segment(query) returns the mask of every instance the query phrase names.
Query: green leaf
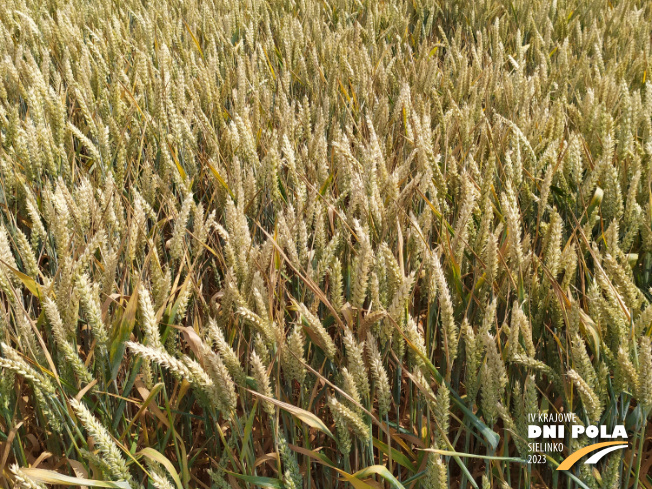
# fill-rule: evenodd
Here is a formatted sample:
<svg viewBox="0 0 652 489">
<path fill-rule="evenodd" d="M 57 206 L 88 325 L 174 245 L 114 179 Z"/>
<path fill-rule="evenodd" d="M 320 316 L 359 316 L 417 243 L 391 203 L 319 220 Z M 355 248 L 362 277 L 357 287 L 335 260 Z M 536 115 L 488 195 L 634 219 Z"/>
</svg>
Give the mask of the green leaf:
<svg viewBox="0 0 652 489">
<path fill-rule="evenodd" d="M 283 200 L 287 205 L 288 200 L 287 199 L 287 192 L 283 183 L 281 179 L 281 178 L 280 174 L 277 179 L 277 182 L 280 193 Z"/>
<path fill-rule="evenodd" d="M 140 407 L 136 414 L 131 420 L 126 430 L 124 430 L 121 440 L 123 439 L 125 435 L 129 432 L 134 423 L 141 415 L 147 408 L 156 395 L 161 391 L 164 385 L 160 382 L 154 385 L 149 394 Z"/>
<path fill-rule="evenodd" d="M 480 432 L 493 449 L 497 447 L 500 440 L 500 436 L 490 428 L 471 411 L 465 404 L 456 392 L 447 384 L 442 376 L 437 370 L 428 357 L 423 354 L 417 347 L 404 336 L 405 341 L 411 349 L 424 360 L 424 362 L 430 372 L 438 383 L 446 385 L 450 392 L 452 397 L 452 401 L 457 405 L 464 414 Z"/>
<path fill-rule="evenodd" d="M 326 456 L 320 453 L 293 445 L 289 445 L 292 450 L 307 456 L 318 462 L 330 467 L 336 471 L 347 481 L 353 485 L 355 489 L 374 489 L 372 486 L 362 481 L 354 475 L 336 467 Z"/>
<path fill-rule="evenodd" d="M 112 380 L 117 376 L 117 371 L 122 359 L 124 351 L 124 343 L 129 337 L 135 325 L 136 314 L 138 307 L 138 289 L 139 283 L 137 283 L 134 289 L 120 321 L 111 331 L 110 344 L 110 360 L 112 367 Z"/>
<path fill-rule="evenodd" d="M 391 447 L 391 458 L 397 463 L 413 472 L 417 470 L 413 463 L 406 455 L 399 451 Z M 376 438 L 373 438 L 373 445 L 380 451 L 389 457 L 390 447 Z"/>
<path fill-rule="evenodd" d="M 570 471 L 564 471 L 563 473 L 569 477 L 571 479 L 579 486 L 584 489 L 590 489 L 590 487 L 581 480 Z M 561 464 L 555 460 L 549 455 L 546 454 L 546 458 L 551 465 L 555 468 L 559 466 Z"/>
<path fill-rule="evenodd" d="M 249 416 L 245 425 L 243 440 L 247 441 L 243 446 L 243 457 L 246 452 L 250 451 L 250 447 L 252 443 L 251 433 L 252 433 L 255 416 L 257 410 L 258 400 L 256 400 L 253 405 Z M 252 451 L 251 456 L 255 455 Z M 249 377 L 246 378 L 249 380 Z"/>
<path fill-rule="evenodd" d="M 177 298 L 172 307 L 171 311 L 169 315 L 168 322 L 175 322 L 176 320 L 177 312 L 181 304 L 181 302 L 184 298 L 185 293 L 187 288 L 192 286 L 191 279 L 191 275 L 189 274 L 181 286 L 178 293 Z"/>
<path fill-rule="evenodd" d="M 528 462 L 524 459 L 515 457 L 489 456 L 491 455 L 478 455 L 460 452 L 444 450 L 436 449 L 422 449 L 423 451 L 435 453 L 446 456 L 452 456 L 483 459 L 490 460 L 499 460 L 525 464 Z"/>
<path fill-rule="evenodd" d="M 268 477 L 256 476 L 251 476 L 247 475 L 239 474 L 225 470 L 225 472 L 237 478 L 245 481 L 257 487 L 271 488 L 278 489 L 283 489 L 284 487 L 282 480 Z"/>
<path fill-rule="evenodd" d="M 331 172 L 328 177 L 324 182 L 319 191 L 320 195 L 324 196 L 327 189 L 330 185 L 333 180 L 334 176 L 334 172 Z"/>
</svg>

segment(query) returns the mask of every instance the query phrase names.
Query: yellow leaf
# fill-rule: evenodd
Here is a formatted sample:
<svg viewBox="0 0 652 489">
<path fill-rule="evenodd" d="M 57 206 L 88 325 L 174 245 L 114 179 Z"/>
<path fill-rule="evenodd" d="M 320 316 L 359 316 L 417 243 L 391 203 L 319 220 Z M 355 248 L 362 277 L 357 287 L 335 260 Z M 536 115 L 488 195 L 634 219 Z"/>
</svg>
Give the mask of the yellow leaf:
<svg viewBox="0 0 652 489">
<path fill-rule="evenodd" d="M 32 294 L 36 297 L 40 299 L 42 296 L 40 285 L 36 283 L 34 279 L 14 268 L 4 261 L 5 260 L 0 259 L 0 262 L 16 275 Z"/>
<path fill-rule="evenodd" d="M 67 476 L 51 470 L 32 468 L 24 468 L 20 471 L 34 481 L 42 483 L 69 486 L 79 486 L 100 487 L 126 489 L 130 489 L 130 485 L 126 482 L 122 481 L 117 482 L 107 481 L 98 481 L 77 477 Z"/>
<path fill-rule="evenodd" d="M 167 143 L 171 154 L 175 164 L 177 168 L 182 179 L 182 180 L 186 181 L 187 175 L 185 171 L 181 165 L 174 150 L 174 149 L 170 143 Z"/>
<path fill-rule="evenodd" d="M 204 58 L 204 54 L 202 49 L 196 37 L 192 31 L 191 31 L 190 27 L 187 22 L 183 20 L 185 26 L 192 39 L 198 50 L 203 59 Z"/>
<path fill-rule="evenodd" d="M 231 190 L 228 186 L 226 182 L 217 170 L 217 169 L 213 167 L 210 162 L 206 162 L 209 167 L 211 171 L 220 184 L 225 188 L 233 200 L 234 199 L 235 199 L 234 195 Z"/>
<path fill-rule="evenodd" d="M 138 452 L 137 456 L 143 456 L 160 464 L 164 466 L 169 473 L 179 489 L 184 489 L 180 479 L 179 475 L 174 466 L 169 459 L 156 450 L 150 447 L 147 447 Z"/>
<path fill-rule="evenodd" d="M 271 398 L 252 390 L 247 389 L 250 393 L 276 405 L 281 408 L 287 411 L 311 427 L 319 430 L 328 435 L 329 437 L 334 438 L 331 432 L 321 419 L 309 412 L 293 405 Z"/>
</svg>

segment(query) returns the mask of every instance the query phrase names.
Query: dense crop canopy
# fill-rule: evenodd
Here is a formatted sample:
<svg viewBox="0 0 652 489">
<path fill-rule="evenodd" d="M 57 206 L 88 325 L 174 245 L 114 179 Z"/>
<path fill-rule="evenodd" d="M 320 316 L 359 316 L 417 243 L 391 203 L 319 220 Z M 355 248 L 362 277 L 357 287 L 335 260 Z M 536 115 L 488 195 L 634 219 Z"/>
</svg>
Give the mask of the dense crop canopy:
<svg viewBox="0 0 652 489">
<path fill-rule="evenodd" d="M 652 487 L 648 417 L 652 409 L 651 297 L 652 249 L 652 6 L 643 0 L 449 0 L 440 2 L 361 0 L 125 0 L 3 0 L 0 13 L 0 485 L 30 488 L 82 478 L 113 482 L 113 487 L 272 487 L 277 488 L 380 487 L 570 487 Z M 594 441 L 584 436 L 565 439 L 565 453 L 550 453 L 546 463 L 528 466 L 528 413 L 573 413 L 582 425 L 626 425 L 631 449 L 614 453 L 595 466 L 578 464 L 569 475 L 553 472 L 564 456 Z"/>
</svg>

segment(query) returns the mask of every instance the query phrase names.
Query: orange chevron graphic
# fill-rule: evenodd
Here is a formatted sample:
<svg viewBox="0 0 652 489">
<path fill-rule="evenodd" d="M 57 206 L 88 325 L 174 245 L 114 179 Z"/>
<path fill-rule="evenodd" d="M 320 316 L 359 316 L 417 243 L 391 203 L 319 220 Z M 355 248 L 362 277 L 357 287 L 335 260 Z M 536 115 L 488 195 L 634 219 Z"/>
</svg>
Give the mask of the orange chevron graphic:
<svg viewBox="0 0 652 489">
<path fill-rule="evenodd" d="M 626 445 L 626 442 L 622 441 L 614 441 L 610 442 L 604 442 L 591 445 L 580 449 L 573 453 L 564 460 L 559 466 L 556 470 L 568 470 L 581 458 L 585 455 L 601 448 L 616 445 Z"/>
</svg>

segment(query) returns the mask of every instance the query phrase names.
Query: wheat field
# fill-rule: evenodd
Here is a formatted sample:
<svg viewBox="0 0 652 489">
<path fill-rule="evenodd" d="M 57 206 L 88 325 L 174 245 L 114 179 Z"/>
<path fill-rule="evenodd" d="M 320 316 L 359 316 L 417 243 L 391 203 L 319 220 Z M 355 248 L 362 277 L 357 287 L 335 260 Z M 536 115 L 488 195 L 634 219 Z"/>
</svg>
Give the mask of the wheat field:
<svg viewBox="0 0 652 489">
<path fill-rule="evenodd" d="M 155 488 L 394 488 L 652 488 L 652 288 L 652 4 L 642 0 L 238 0 L 5 0 L 0 3 L 0 485 L 5 488 L 84 487 Z M 565 456 L 596 441 L 565 435 L 563 452 L 541 453 L 540 463 L 528 463 L 530 413 L 572 413 L 580 425 L 626 426 L 629 446 L 592 465 L 578 464 L 568 471 L 555 471 Z"/>
</svg>

